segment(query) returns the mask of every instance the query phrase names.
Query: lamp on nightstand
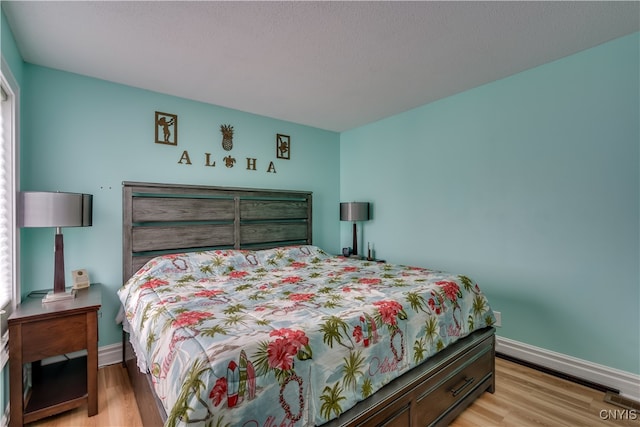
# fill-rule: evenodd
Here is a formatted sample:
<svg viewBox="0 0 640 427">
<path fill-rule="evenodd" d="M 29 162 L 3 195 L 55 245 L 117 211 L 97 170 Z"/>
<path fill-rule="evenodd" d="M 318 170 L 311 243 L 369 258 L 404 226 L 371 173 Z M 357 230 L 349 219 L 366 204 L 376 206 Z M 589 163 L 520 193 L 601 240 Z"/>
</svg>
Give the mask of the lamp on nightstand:
<svg viewBox="0 0 640 427">
<path fill-rule="evenodd" d="M 43 298 L 43 302 L 50 302 L 73 298 L 75 294 L 67 292 L 65 286 L 64 257 L 62 227 L 84 227 L 92 225 L 92 195 L 88 194 L 56 192 L 20 192 L 18 202 L 18 226 L 23 227 L 56 227 L 54 251 L 55 255 L 53 291 Z"/>
<path fill-rule="evenodd" d="M 369 210 L 369 202 L 347 202 L 345 203 L 340 203 L 340 221 L 353 221 L 353 250 L 352 254 L 356 256 L 358 255 L 357 248 L 357 234 L 356 221 L 367 221 L 370 219 Z"/>
</svg>

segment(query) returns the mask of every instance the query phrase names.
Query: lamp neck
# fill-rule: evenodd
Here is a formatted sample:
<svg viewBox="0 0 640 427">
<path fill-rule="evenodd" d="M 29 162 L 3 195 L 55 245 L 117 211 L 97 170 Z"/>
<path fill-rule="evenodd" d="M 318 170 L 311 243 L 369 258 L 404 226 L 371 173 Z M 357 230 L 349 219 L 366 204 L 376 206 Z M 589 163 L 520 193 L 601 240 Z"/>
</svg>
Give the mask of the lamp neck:
<svg viewBox="0 0 640 427">
<path fill-rule="evenodd" d="M 352 244 L 353 248 L 353 255 L 358 255 L 358 247 L 357 228 L 356 221 L 353 221 L 353 240 Z"/>
<path fill-rule="evenodd" d="M 60 227 L 57 227 L 57 233 L 55 237 L 54 254 L 54 293 L 65 293 L 65 278 L 64 259 L 63 236 L 60 231 Z"/>
</svg>

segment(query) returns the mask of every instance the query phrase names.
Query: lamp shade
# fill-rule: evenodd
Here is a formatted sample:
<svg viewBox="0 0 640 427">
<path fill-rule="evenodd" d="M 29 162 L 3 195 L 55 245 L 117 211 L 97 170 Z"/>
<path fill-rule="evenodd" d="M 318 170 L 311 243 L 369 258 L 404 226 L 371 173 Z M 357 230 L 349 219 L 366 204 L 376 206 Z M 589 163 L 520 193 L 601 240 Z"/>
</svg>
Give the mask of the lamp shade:
<svg viewBox="0 0 640 427">
<path fill-rule="evenodd" d="M 345 203 L 340 203 L 340 221 L 366 221 L 370 219 L 369 212 L 369 202 L 347 202 Z"/>
<path fill-rule="evenodd" d="M 92 225 L 92 195 L 88 194 L 57 192 L 22 192 L 19 194 L 18 207 L 18 225 L 21 227 L 83 227 Z"/>
</svg>

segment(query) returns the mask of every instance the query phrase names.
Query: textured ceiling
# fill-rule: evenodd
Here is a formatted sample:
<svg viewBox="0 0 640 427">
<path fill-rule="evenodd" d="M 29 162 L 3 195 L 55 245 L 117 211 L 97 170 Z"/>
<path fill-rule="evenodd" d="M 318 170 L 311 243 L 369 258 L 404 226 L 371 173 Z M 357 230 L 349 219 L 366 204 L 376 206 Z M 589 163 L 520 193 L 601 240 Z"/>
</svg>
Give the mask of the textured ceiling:
<svg viewBox="0 0 640 427">
<path fill-rule="evenodd" d="M 153 2 L 79 1 L 66 2 L 2 1 L 2 6 L 24 60 L 31 63 L 330 130 L 344 131 L 560 58 L 640 30 L 640 2 L 191 2 L 177 1 Z"/>
</svg>

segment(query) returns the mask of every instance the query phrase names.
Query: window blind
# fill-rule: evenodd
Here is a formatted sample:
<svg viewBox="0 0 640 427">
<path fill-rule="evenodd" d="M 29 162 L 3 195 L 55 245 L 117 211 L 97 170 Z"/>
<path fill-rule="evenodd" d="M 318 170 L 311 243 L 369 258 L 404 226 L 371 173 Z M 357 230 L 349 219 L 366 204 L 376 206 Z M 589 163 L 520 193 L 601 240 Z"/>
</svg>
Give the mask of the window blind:
<svg viewBox="0 0 640 427">
<path fill-rule="evenodd" d="M 14 173 L 15 101 L 3 75 L 1 75 L 0 86 L 0 205 L 0 309 L 6 312 L 0 315 L 1 336 L 6 330 L 6 318 L 11 309 L 11 304 L 14 296 L 15 278 L 15 239 L 14 196 L 15 192 L 14 179 Z"/>
</svg>

